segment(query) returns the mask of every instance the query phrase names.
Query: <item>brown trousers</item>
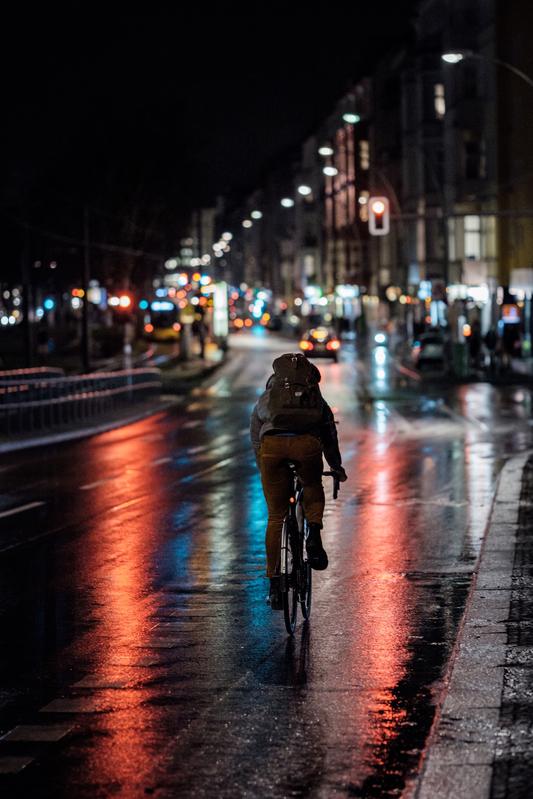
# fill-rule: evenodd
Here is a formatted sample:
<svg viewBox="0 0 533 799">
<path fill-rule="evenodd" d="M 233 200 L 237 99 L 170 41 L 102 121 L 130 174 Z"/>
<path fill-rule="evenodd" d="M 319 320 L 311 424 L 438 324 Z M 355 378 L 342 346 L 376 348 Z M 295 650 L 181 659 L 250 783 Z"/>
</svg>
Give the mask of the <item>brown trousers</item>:
<svg viewBox="0 0 533 799">
<path fill-rule="evenodd" d="M 293 490 L 293 479 L 287 462 L 294 463 L 298 475 L 304 487 L 304 512 L 308 521 L 322 524 L 325 500 L 322 482 L 322 472 L 323 468 L 321 443 L 316 437 L 307 434 L 293 436 L 265 435 L 261 443 L 259 462 L 263 489 L 268 508 L 268 522 L 266 532 L 267 576 L 270 577 L 279 572 L 279 565 L 282 527 Z"/>
</svg>

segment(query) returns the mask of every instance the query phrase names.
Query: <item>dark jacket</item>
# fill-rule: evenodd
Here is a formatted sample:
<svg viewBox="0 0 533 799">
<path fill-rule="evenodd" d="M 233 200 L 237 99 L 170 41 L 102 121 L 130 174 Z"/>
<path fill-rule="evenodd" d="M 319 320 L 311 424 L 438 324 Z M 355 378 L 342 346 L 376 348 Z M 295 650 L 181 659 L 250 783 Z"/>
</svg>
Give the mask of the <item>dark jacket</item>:
<svg viewBox="0 0 533 799">
<path fill-rule="evenodd" d="M 321 423 L 308 432 L 319 438 L 322 444 L 325 458 L 332 469 L 336 469 L 343 465 L 339 448 L 337 432 L 333 414 L 327 402 L 322 398 L 323 406 Z M 277 431 L 269 420 L 268 405 L 267 407 L 270 378 L 267 384 L 267 390 L 261 396 L 253 409 L 250 426 L 250 437 L 257 460 L 262 438 L 265 434 L 281 433 L 286 432 L 281 430 Z"/>
</svg>

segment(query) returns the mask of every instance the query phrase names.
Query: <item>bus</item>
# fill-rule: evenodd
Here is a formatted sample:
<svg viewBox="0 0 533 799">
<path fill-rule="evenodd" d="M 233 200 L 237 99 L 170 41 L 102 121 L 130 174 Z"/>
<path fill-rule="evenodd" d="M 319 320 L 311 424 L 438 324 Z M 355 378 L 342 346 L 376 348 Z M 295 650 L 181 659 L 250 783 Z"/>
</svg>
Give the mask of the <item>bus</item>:
<svg viewBox="0 0 533 799">
<path fill-rule="evenodd" d="M 150 303 L 149 310 L 145 317 L 144 332 L 145 337 L 154 341 L 178 341 L 181 328 L 179 321 L 179 310 L 176 304 L 170 300 L 166 299 L 164 300 L 155 300 Z"/>
</svg>

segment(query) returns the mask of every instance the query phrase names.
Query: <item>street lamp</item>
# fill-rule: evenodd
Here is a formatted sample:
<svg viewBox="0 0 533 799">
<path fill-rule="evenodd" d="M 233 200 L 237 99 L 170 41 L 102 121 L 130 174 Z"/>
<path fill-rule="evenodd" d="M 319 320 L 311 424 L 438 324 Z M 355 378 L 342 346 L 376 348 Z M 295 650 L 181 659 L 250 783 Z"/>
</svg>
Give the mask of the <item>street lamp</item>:
<svg viewBox="0 0 533 799">
<path fill-rule="evenodd" d="M 285 208 L 292 208 L 294 205 L 294 200 L 290 198 L 285 198 L 281 199 L 281 205 Z"/>
<path fill-rule="evenodd" d="M 307 196 L 311 195 L 312 191 L 312 188 L 307 185 L 303 184 L 299 186 L 298 187 L 298 193 L 303 196 Z"/>
<path fill-rule="evenodd" d="M 318 151 L 320 155 L 325 157 L 332 156 L 334 153 L 333 147 L 326 145 L 320 147 Z"/>
<path fill-rule="evenodd" d="M 343 117 L 343 121 L 349 124 L 357 124 L 360 120 L 361 119 L 360 115 L 353 113 L 344 113 L 342 119 Z"/>
<path fill-rule="evenodd" d="M 456 64 L 468 58 L 473 59 L 480 60 L 495 64 L 503 67 L 517 76 L 533 88 L 533 79 L 528 75 L 510 63 L 497 58 L 493 58 L 470 50 L 455 50 L 446 52 L 441 55 L 441 59 L 447 63 L 452 64 Z"/>
</svg>

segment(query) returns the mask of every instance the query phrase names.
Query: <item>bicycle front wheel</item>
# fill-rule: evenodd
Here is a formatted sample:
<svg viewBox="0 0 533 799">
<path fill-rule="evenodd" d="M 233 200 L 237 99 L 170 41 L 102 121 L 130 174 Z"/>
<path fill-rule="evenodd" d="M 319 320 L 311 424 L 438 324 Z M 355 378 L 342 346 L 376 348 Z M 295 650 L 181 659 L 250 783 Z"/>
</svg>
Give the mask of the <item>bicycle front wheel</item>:
<svg viewBox="0 0 533 799">
<path fill-rule="evenodd" d="M 304 557 L 302 552 L 301 584 L 300 596 L 301 611 L 304 619 L 309 620 L 311 612 L 312 590 L 312 570 L 306 556 Z"/>
<path fill-rule="evenodd" d="M 285 519 L 282 532 L 281 551 L 281 566 L 282 590 L 284 617 L 286 629 L 289 635 L 293 635 L 295 631 L 297 618 L 298 594 L 297 575 L 296 563 L 297 559 L 293 550 L 293 540 L 290 517 Z"/>
</svg>

